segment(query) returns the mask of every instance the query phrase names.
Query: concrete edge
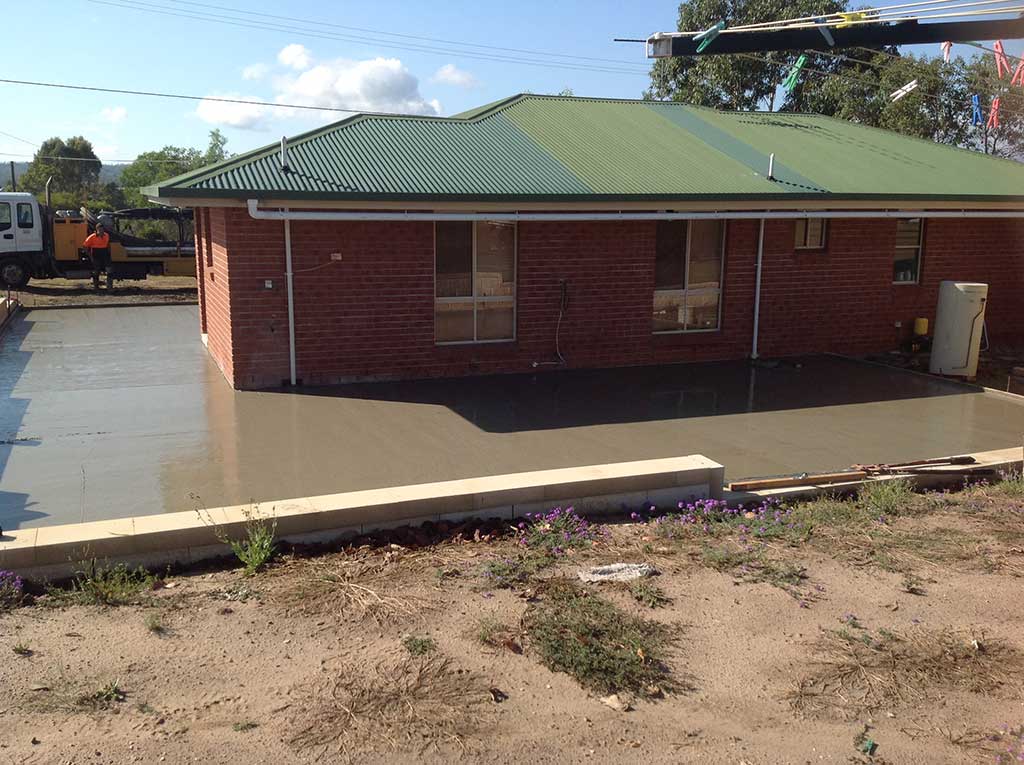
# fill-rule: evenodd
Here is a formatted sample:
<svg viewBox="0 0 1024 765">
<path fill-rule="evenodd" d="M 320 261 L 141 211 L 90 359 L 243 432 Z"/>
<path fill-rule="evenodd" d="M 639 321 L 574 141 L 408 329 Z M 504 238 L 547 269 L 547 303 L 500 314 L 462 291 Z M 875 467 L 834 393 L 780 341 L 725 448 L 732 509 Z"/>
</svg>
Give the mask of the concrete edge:
<svg viewBox="0 0 1024 765">
<path fill-rule="evenodd" d="M 326 542 L 384 529 L 441 520 L 460 521 L 471 517 L 512 519 L 570 503 L 587 514 L 613 513 L 654 504 L 721 496 L 725 467 L 699 454 L 679 457 L 546 470 L 265 502 L 261 507 L 245 505 L 17 530 L 0 539 L 0 569 L 13 570 L 36 579 L 59 578 L 73 574 L 82 560 L 97 559 L 151 567 L 194 562 L 229 554 L 223 538 L 241 538 L 253 517 L 274 522 L 278 538 L 290 542 Z"/>
<path fill-rule="evenodd" d="M 864 484 L 897 480 L 909 480 L 917 490 L 934 490 L 954 486 L 971 477 L 971 471 L 980 468 L 992 469 L 998 472 L 1020 472 L 1024 467 L 1024 447 L 1012 448 L 973 453 L 976 462 L 972 465 L 927 467 L 915 472 L 872 477 L 862 480 L 828 484 L 811 484 L 774 489 L 744 492 L 723 491 L 723 498 L 730 502 L 741 503 L 771 498 L 783 500 L 813 499 L 818 497 L 833 495 L 841 496 L 856 493 Z"/>
<path fill-rule="evenodd" d="M 0 299 L 0 337 L 4 334 L 13 322 L 16 315 L 22 307 L 17 298 L 12 298 L 5 297 Z"/>
<path fill-rule="evenodd" d="M 190 300 L 188 301 L 150 302 L 130 302 L 126 301 L 113 303 L 92 304 L 56 305 L 22 306 L 27 311 L 70 310 L 100 309 L 111 308 L 141 307 L 145 308 L 175 306 L 198 306 L 198 300 Z"/>
</svg>

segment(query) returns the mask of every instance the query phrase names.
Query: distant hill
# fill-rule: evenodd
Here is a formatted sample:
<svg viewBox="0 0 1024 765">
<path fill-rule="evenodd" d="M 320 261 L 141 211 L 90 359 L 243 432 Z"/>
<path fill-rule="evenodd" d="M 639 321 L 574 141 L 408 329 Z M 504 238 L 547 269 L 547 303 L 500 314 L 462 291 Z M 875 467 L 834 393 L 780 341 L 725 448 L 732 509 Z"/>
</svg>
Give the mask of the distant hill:
<svg viewBox="0 0 1024 765">
<path fill-rule="evenodd" d="M 112 182 L 119 183 L 122 172 L 126 165 L 122 164 L 114 164 L 110 165 L 102 165 L 100 173 L 100 183 L 106 183 Z M 0 186 L 7 184 L 10 179 L 10 162 L 3 162 L 0 166 Z M 29 162 L 15 162 L 14 165 L 16 181 L 28 170 Z"/>
</svg>

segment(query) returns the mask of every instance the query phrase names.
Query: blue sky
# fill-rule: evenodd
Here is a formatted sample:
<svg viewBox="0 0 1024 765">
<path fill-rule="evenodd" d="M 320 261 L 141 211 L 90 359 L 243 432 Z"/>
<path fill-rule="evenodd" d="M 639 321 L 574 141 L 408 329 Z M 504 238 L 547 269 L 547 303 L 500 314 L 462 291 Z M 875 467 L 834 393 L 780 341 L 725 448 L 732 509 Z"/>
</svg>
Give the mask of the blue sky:
<svg viewBox="0 0 1024 765">
<path fill-rule="evenodd" d="M 577 94 L 638 98 L 648 83 L 642 45 L 613 43 L 612 37 L 643 37 L 654 31 L 675 29 L 676 2 L 587 0 L 492 2 L 453 0 L 433 2 L 291 0 L 288 4 L 263 0 L 49 0 L 32 16 L 46 21 L 46 38 L 29 33 L 5 35 L 3 77 L 119 88 L 247 98 L 270 101 L 447 115 L 521 91 L 552 93 L 568 87 Z M 0 84 L 0 130 L 35 144 L 50 136 L 86 135 L 102 159 L 131 159 L 139 152 L 167 145 L 205 147 L 208 130 L 218 126 L 229 138 L 228 150 L 238 153 L 347 115 L 182 101 Z M 0 134 L 0 159 L 28 159 L 35 146 Z M 248 18 L 248 27 L 193 18 L 203 13 Z M 303 22 L 231 13 L 224 7 L 289 17 Z M 496 47 L 564 54 L 564 58 L 501 50 Z M 1008 43 L 1007 51 L 1020 56 L 1022 44 Z M 467 47 L 456 41 L 490 47 Z"/>
</svg>

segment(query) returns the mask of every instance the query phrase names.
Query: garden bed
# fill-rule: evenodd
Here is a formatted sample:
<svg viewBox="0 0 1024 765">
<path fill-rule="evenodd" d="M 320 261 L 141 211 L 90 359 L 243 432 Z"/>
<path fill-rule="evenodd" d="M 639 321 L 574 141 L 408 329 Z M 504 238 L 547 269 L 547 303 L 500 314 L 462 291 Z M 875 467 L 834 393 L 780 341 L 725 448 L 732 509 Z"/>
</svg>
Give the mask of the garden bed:
<svg viewBox="0 0 1024 765">
<path fill-rule="evenodd" d="M 95 565 L 59 588 L 0 580 L 0 686 L 0 761 L 181 763 L 394 761 L 597 762 L 895 763 L 986 762 L 1021 749 L 1024 605 L 1019 595 L 1024 566 L 1024 482 L 1017 478 L 949 493 L 915 494 L 900 482 L 877 484 L 856 499 L 733 507 L 711 501 L 675 508 L 643 508 L 612 523 L 590 524 L 565 509 L 520 522 L 443 523 L 356 539 L 342 549 L 280 548 L 266 560 L 271 518 L 255 518 L 244 569 L 235 561 L 187 571 L 141 572 Z M 624 583 L 584 584 L 576 575 L 581 567 L 622 561 L 651 564 L 660 574 Z"/>
</svg>

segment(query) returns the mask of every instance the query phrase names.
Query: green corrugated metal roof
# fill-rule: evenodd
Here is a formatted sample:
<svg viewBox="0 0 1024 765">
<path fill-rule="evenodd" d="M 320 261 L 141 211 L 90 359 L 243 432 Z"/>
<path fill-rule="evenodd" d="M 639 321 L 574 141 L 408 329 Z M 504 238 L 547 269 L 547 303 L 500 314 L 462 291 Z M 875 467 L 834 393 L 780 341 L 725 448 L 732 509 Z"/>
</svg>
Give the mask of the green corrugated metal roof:
<svg viewBox="0 0 1024 765">
<path fill-rule="evenodd" d="M 289 140 L 289 172 L 281 172 L 276 144 L 164 182 L 143 191 L 151 196 L 301 199 L 419 200 L 428 199 L 504 200 L 843 199 L 961 199 L 975 202 L 1024 199 L 1024 165 L 818 115 L 756 112 L 722 112 L 678 103 L 519 95 L 447 118 L 359 115 Z M 769 153 L 775 153 L 775 182 L 766 178 Z"/>
</svg>

